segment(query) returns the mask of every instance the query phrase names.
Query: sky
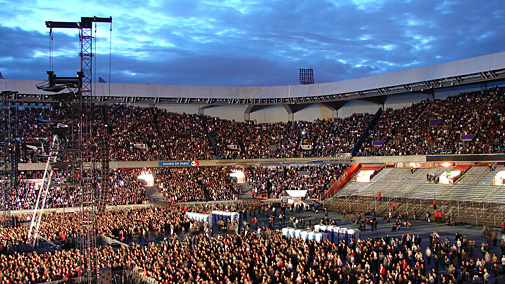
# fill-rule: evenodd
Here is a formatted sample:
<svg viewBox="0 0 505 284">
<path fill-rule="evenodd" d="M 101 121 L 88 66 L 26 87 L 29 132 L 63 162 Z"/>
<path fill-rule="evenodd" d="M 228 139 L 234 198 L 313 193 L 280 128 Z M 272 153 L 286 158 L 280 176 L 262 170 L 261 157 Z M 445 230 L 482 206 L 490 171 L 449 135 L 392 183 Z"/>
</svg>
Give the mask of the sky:
<svg viewBox="0 0 505 284">
<path fill-rule="evenodd" d="M 182 0 L 174 1 L 153 0 L 131 1 L 105 0 L 72 1 L 0 0 L 0 72 L 9 79 L 47 80 L 46 72 L 51 69 L 58 76 L 74 76 L 80 67 L 78 29 L 54 29 L 52 41 L 44 21 L 80 22 L 81 17 L 113 17 L 113 23 L 99 23 L 93 29 L 96 39 L 93 78 L 103 77 L 107 82 L 120 83 L 186 85 L 257 86 L 299 85 L 299 68 L 313 68 L 315 83 L 332 82 L 404 70 L 505 51 L 505 3 L 501 0 L 390 0 L 271 0 L 267 1 L 253 0 Z"/>
</svg>

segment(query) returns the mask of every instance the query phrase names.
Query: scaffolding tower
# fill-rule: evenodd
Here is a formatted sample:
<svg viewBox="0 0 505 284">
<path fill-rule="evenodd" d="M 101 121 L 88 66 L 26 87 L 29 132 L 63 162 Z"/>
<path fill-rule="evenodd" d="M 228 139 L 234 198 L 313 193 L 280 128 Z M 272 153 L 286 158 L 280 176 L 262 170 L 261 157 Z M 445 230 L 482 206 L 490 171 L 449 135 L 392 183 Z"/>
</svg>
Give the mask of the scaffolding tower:
<svg viewBox="0 0 505 284">
<path fill-rule="evenodd" d="M 50 36 L 52 41 L 53 29 L 58 28 L 78 29 L 80 45 L 80 70 L 75 77 L 58 77 L 52 70 L 48 72 L 48 83 L 37 87 L 42 90 L 50 92 L 57 92 L 63 99 L 60 103 L 61 111 L 59 120 L 63 120 L 68 132 L 63 140 L 54 132 L 53 138 L 44 176 L 43 187 L 40 191 L 37 204 L 42 210 L 35 210 L 30 228 L 30 234 L 34 244 L 41 237 L 38 233 L 43 208 L 45 207 L 45 197 L 50 189 L 53 174 L 56 169 L 61 169 L 57 165 L 61 166 L 70 173 L 69 178 L 70 182 L 77 182 L 81 195 L 80 205 L 82 234 L 79 242 L 83 257 L 83 276 L 85 282 L 94 283 L 98 282 L 98 264 L 96 248 L 96 233 L 97 229 L 96 214 L 99 210 L 105 210 L 108 191 L 108 182 L 109 160 L 107 139 L 101 137 L 104 131 L 100 128 L 104 126 L 96 121 L 99 117 L 95 113 L 93 102 L 93 61 L 94 57 L 93 46 L 95 39 L 93 33 L 93 23 L 107 23 L 112 23 L 112 18 L 82 17 L 80 22 L 60 22 L 46 21 L 46 27 L 50 29 Z M 58 93 L 66 89 L 70 91 L 67 95 Z"/>
<path fill-rule="evenodd" d="M 20 152 L 19 145 L 19 135 L 17 126 L 19 122 L 18 106 L 15 101 L 16 92 L 4 91 L 1 92 L 0 125 L 0 153 L 1 157 L 0 162 L 1 180 L 0 178 L 1 186 L 2 209 L 1 224 L 3 226 L 13 226 L 11 211 L 11 197 L 15 195 L 15 191 L 18 187 L 19 177 L 18 165 Z"/>
</svg>

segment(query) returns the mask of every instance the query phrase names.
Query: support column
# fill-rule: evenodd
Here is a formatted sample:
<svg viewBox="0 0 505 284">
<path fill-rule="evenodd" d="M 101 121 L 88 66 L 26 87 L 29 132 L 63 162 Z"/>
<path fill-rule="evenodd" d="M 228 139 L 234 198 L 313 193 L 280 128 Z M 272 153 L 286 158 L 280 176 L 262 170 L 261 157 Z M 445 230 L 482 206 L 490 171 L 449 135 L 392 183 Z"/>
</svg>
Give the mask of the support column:
<svg viewBox="0 0 505 284">
<path fill-rule="evenodd" d="M 250 113 L 252 112 L 254 105 L 248 105 L 244 113 L 244 121 L 249 121 L 250 119 Z"/>
</svg>

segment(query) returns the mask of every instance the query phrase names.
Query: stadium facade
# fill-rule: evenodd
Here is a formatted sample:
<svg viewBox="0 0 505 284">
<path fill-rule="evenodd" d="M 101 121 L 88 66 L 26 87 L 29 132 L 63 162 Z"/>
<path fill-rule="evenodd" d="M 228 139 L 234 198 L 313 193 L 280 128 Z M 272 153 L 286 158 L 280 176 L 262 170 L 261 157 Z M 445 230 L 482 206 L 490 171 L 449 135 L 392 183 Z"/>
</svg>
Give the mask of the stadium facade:
<svg viewBox="0 0 505 284">
<path fill-rule="evenodd" d="M 355 113 L 374 113 L 379 108 L 400 108 L 425 99 L 442 99 L 460 92 L 464 89 L 470 91 L 484 89 L 494 85 L 503 85 L 505 78 L 505 52 L 501 52 L 482 56 L 402 71 L 341 81 L 306 85 L 241 87 L 237 86 L 157 85 L 148 84 L 93 83 L 93 92 L 98 103 L 123 103 L 142 106 L 154 106 L 178 113 L 198 113 L 237 121 L 252 120 L 259 123 L 270 122 L 283 122 L 295 120 L 308 121 L 336 117 L 345 117 Z M 0 91 L 10 91 L 19 93 L 19 101 L 50 102 L 52 93 L 47 93 L 36 88 L 44 81 L 5 79 L 0 79 Z"/>
</svg>

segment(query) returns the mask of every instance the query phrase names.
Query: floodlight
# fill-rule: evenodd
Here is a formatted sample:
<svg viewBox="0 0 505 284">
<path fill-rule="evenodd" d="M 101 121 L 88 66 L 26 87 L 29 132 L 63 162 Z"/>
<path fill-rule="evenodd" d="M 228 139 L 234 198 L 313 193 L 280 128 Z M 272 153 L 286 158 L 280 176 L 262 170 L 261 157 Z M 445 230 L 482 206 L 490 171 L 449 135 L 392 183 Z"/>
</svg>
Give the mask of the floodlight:
<svg viewBox="0 0 505 284">
<path fill-rule="evenodd" d="M 139 175 L 138 174 L 138 179 L 142 181 L 145 186 L 154 186 L 154 178 L 152 174 L 151 173 L 143 172 Z"/>
</svg>

